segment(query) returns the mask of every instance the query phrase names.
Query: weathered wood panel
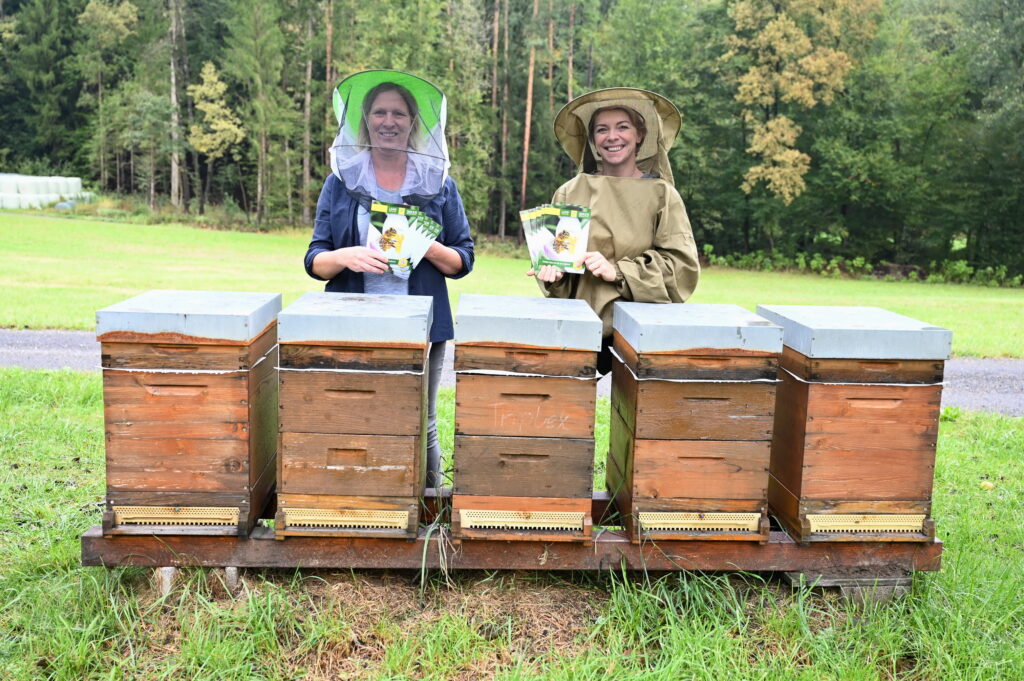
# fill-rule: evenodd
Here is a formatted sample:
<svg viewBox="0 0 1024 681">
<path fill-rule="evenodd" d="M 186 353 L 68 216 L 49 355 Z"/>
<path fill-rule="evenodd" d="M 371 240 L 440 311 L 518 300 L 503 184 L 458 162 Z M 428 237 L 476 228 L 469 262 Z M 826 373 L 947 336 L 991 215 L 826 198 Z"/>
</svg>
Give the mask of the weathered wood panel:
<svg viewBox="0 0 1024 681">
<path fill-rule="evenodd" d="M 426 397 L 425 376 L 404 374 L 328 372 L 298 372 L 282 371 L 280 375 L 280 402 L 279 429 L 285 432 L 415 435 L 419 433 Z"/>
<path fill-rule="evenodd" d="M 456 433 L 463 435 L 483 435 L 576 438 L 593 438 L 596 396 L 596 387 L 593 381 L 570 378 L 505 376 L 457 374 L 456 397 Z"/>
<path fill-rule="evenodd" d="M 270 466 L 277 453 L 278 414 L 278 351 L 275 347 L 261 363 L 251 370 L 248 382 L 249 398 L 249 434 L 250 484 L 255 485 L 269 468 L 272 484 L 275 478 L 275 466 Z"/>
<path fill-rule="evenodd" d="M 310 369 L 341 369 L 361 371 L 423 371 L 426 363 L 427 347 L 393 347 L 385 345 L 373 346 L 319 345 L 286 343 L 281 345 L 281 366 L 287 368 Z"/>
<path fill-rule="evenodd" d="M 635 437 L 639 439 L 770 440 L 774 418 L 776 384 L 766 383 L 682 383 L 651 380 L 640 381 L 637 390 Z"/>
<path fill-rule="evenodd" d="M 196 342 L 169 342 L 147 341 L 144 336 L 139 336 L 137 342 L 101 342 L 101 367 L 106 368 L 159 369 L 172 370 L 242 370 L 251 368 L 268 352 L 274 347 L 277 341 L 276 325 L 272 325 L 248 344 L 242 343 L 213 344 Z"/>
<path fill-rule="evenodd" d="M 778 356 L 772 353 L 731 349 L 715 349 L 707 348 L 699 351 L 638 353 L 616 330 L 613 334 L 613 347 L 625 363 L 641 378 L 685 379 L 694 380 L 747 380 L 776 378 L 779 363 Z"/>
<path fill-rule="evenodd" d="M 804 460 L 801 491 L 804 499 L 848 499 L 871 500 L 904 499 L 927 499 L 931 497 L 935 455 L 932 449 L 898 450 L 900 449 L 806 450 Z"/>
<path fill-rule="evenodd" d="M 342 435 L 299 433 L 282 433 L 280 461 L 281 476 L 279 492 L 290 494 L 361 496 L 415 496 L 419 491 L 417 484 L 418 460 L 423 452 L 418 436 Z"/>
<path fill-rule="evenodd" d="M 249 487 L 249 472 L 248 443 L 242 440 L 158 439 L 114 438 L 107 441 L 106 473 L 108 490 L 139 491 L 232 491 L 245 494 Z"/>
<path fill-rule="evenodd" d="M 719 499 L 764 499 L 766 494 L 770 448 L 768 441 L 693 441 L 647 440 L 639 439 L 634 442 L 633 500 L 635 504 L 640 498 L 661 498 L 684 497 Z"/>
<path fill-rule="evenodd" d="M 779 365 L 806 381 L 856 383 L 918 383 L 925 384 L 942 382 L 944 373 L 944 362 L 940 360 L 877 360 L 855 359 L 811 358 L 789 347 L 784 347 Z"/>
<path fill-rule="evenodd" d="M 456 343 L 454 365 L 456 371 L 476 371 L 487 370 L 559 376 L 591 377 L 596 375 L 597 352 L 534 347 Z"/>
<path fill-rule="evenodd" d="M 769 471 L 780 483 L 798 496 L 801 492 L 803 475 L 803 460 L 805 448 L 805 431 L 807 422 L 808 384 L 800 381 L 782 371 L 778 386 Z"/>
<path fill-rule="evenodd" d="M 455 470 L 454 489 L 457 494 L 540 497 L 576 497 L 590 499 L 592 494 L 594 443 L 591 439 L 504 437 L 456 435 L 455 440 Z"/>
<path fill-rule="evenodd" d="M 243 422 L 248 421 L 248 373 L 226 374 L 154 373 L 146 372 L 124 372 L 106 369 L 103 373 L 105 414 L 107 424 L 126 422 L 159 422 L 167 424 L 167 436 L 172 437 L 189 437 L 188 428 L 192 423 Z"/>
<path fill-rule="evenodd" d="M 301 508 L 313 508 L 335 510 L 412 510 L 418 508 L 419 498 L 415 496 L 377 496 L 355 495 L 335 495 L 288 493 L 278 493 L 277 500 L 279 509 L 286 507 Z"/>
</svg>

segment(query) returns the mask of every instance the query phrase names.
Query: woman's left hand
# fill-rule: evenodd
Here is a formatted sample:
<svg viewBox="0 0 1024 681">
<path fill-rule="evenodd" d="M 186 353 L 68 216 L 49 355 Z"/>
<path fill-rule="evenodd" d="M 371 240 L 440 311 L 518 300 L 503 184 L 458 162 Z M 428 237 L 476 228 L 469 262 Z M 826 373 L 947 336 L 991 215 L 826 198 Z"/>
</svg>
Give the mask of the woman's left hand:
<svg viewBox="0 0 1024 681">
<path fill-rule="evenodd" d="M 607 260 L 600 252 L 594 251 L 586 253 L 576 264 L 577 267 L 583 266 L 592 274 L 602 279 L 607 282 L 614 282 L 617 276 L 617 272 L 614 265 Z"/>
</svg>

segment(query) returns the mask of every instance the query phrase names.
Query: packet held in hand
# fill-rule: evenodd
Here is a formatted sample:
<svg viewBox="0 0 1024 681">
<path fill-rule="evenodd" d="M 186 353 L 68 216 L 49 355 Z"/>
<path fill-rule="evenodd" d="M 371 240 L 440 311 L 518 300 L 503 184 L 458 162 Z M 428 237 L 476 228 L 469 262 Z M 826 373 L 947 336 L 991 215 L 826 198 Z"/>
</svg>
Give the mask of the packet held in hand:
<svg viewBox="0 0 1024 681">
<path fill-rule="evenodd" d="M 377 202 L 372 202 L 370 213 L 370 223 L 367 230 L 367 247 L 379 252 L 386 257 L 391 272 L 400 278 L 408 279 L 413 269 L 417 266 L 432 243 L 440 233 L 441 226 L 415 206 Z"/>
<path fill-rule="evenodd" d="M 589 231 L 590 209 L 585 206 L 557 203 L 543 205 L 520 212 L 532 266 L 536 270 L 545 265 L 552 265 L 565 272 L 574 273 L 582 273 L 584 269 L 573 266 L 586 253 Z"/>
</svg>

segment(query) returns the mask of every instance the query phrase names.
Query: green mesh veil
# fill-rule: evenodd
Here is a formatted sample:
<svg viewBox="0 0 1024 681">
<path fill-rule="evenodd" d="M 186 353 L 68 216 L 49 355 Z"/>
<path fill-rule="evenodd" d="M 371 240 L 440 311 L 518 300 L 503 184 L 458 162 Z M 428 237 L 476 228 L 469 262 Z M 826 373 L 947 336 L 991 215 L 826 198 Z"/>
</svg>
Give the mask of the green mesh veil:
<svg viewBox="0 0 1024 681">
<path fill-rule="evenodd" d="M 372 69 L 349 76 L 336 87 L 333 94 L 333 107 L 340 128 L 330 151 L 332 172 L 342 180 L 351 193 L 376 199 L 377 187 L 370 151 L 377 146 L 393 151 L 394 147 L 384 147 L 375 139 L 372 113 L 375 101 L 369 101 L 371 93 L 376 101 L 383 91 L 398 92 L 406 104 L 403 108 L 410 109 L 409 134 L 404 150 L 407 156 L 406 178 L 400 193 L 410 200 L 429 199 L 438 194 L 447 176 L 450 165 L 445 135 L 447 99 L 438 88 L 424 79 L 398 71 Z"/>
</svg>

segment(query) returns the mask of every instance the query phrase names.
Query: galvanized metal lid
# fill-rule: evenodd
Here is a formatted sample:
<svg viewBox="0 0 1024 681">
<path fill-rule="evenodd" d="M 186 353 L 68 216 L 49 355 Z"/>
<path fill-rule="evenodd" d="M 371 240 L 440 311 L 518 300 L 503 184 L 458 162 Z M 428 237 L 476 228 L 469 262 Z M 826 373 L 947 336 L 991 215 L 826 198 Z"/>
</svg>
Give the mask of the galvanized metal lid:
<svg viewBox="0 0 1024 681">
<path fill-rule="evenodd" d="M 322 341 L 334 342 L 385 343 L 407 343 L 423 345 L 429 342 L 433 299 L 429 296 L 311 292 L 305 294 L 282 311 L 278 317 L 278 342 L 311 343 Z"/>
<path fill-rule="evenodd" d="M 613 307 L 613 327 L 633 349 L 640 353 L 649 352 L 685 352 L 703 349 L 755 351 L 777 353 L 782 351 L 782 329 L 769 321 L 737 305 L 725 304 L 666 304 L 619 302 Z"/>
<path fill-rule="evenodd" d="M 460 343 L 502 343 L 577 350 L 600 351 L 602 335 L 602 322 L 585 301 L 572 299 L 538 298 L 463 294 L 460 298 L 455 321 L 455 342 Z"/>
<path fill-rule="evenodd" d="M 809 357 L 822 358 L 878 359 L 946 359 L 950 355 L 952 334 L 949 330 L 931 325 L 878 307 L 851 306 L 758 305 L 757 310 L 760 315 L 783 327 L 785 345 Z"/>
<path fill-rule="evenodd" d="M 281 294 L 255 292 L 153 290 L 97 311 L 97 337 L 110 333 L 124 333 L 152 334 L 171 333 L 194 337 L 246 342 L 255 338 L 274 320 L 281 307 Z"/>
</svg>

